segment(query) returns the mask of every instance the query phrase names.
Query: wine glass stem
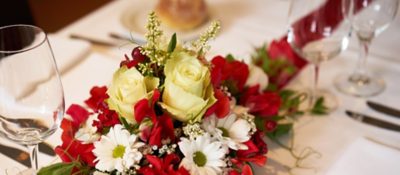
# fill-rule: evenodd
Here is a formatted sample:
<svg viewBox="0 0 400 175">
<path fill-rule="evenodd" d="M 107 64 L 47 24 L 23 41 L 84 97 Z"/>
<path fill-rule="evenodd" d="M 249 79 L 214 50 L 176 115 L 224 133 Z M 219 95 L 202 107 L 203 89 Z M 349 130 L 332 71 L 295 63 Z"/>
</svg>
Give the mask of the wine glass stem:
<svg viewBox="0 0 400 175">
<path fill-rule="evenodd" d="M 34 144 L 36 145 L 27 145 L 27 146 L 29 150 L 30 157 L 31 163 L 32 168 L 35 174 L 36 174 L 36 173 L 38 169 L 38 144 Z"/>
<path fill-rule="evenodd" d="M 316 100 L 317 96 L 318 83 L 319 75 L 319 71 L 320 63 L 314 63 L 313 66 L 313 75 L 311 91 L 309 103 L 309 107 L 312 108 Z"/>
<path fill-rule="evenodd" d="M 372 39 L 372 37 L 366 37 L 368 38 L 358 36 L 360 50 L 359 55 L 359 57 L 356 69 L 352 76 L 350 77 L 350 81 L 354 83 L 360 84 L 364 84 L 368 83 L 369 79 L 366 65 L 369 51 L 369 47 Z"/>
</svg>

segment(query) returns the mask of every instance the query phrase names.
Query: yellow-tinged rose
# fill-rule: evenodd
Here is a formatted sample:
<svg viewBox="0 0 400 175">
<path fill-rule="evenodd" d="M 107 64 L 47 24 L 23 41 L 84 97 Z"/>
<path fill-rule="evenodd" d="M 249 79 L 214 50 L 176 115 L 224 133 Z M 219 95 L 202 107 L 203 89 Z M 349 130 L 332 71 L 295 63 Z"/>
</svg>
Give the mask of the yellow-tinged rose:
<svg viewBox="0 0 400 175">
<path fill-rule="evenodd" d="M 214 95 L 213 88 L 211 84 L 211 79 L 210 72 L 207 66 L 204 65 L 197 59 L 195 54 L 192 55 L 186 52 L 174 52 L 166 63 L 164 71 L 166 76 L 165 83 L 165 87 L 162 98 L 161 107 L 166 110 L 176 119 L 183 122 L 190 121 L 200 121 L 207 109 L 216 102 Z"/>
<path fill-rule="evenodd" d="M 123 66 L 114 73 L 112 83 L 108 89 L 107 94 L 109 95 L 109 99 L 107 101 L 109 108 L 116 111 L 120 116 L 125 118 L 129 123 L 135 123 L 133 110 L 135 103 L 144 98 L 149 98 L 150 93 L 159 86 L 159 79 L 152 77 L 144 77 L 139 71 L 134 68 L 129 69 L 125 66 Z"/>
</svg>

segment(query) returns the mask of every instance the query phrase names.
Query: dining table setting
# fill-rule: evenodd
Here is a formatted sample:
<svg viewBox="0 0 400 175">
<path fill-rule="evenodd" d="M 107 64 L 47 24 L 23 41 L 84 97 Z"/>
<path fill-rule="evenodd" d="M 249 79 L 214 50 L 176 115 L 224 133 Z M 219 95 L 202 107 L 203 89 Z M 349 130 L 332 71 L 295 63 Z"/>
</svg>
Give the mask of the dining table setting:
<svg viewBox="0 0 400 175">
<path fill-rule="evenodd" d="M 8 175 L 21 174 L 98 174 L 163 174 L 293 175 L 400 175 L 400 52 L 400 0 L 164 0 L 114 0 L 54 33 L 46 33 L 37 27 L 27 25 L 0 27 L 0 174 Z M 200 91 L 201 107 L 185 107 L 192 104 L 192 95 L 186 95 L 187 91 Z M 187 77 L 181 77 L 180 70 L 190 77 L 201 74 L 201 90 L 197 81 L 181 87 Z M 227 129 L 217 122 L 236 114 L 233 120 L 237 122 Z M 213 134 L 225 137 L 234 135 L 239 137 L 221 141 L 219 150 Z M 135 98 L 136 104 L 127 107 L 118 100 L 126 97 Z M 17 49 L 13 48 L 17 38 L 23 38 L 19 44 L 32 43 L 39 46 L 27 46 Z M 131 161 L 106 163 L 119 156 L 125 161 L 125 156 L 131 156 Z M 108 141 L 117 145 L 109 155 L 105 152 Z M 156 138 L 152 137 L 156 131 L 146 129 L 153 125 L 161 128 Z M 11 27 L 18 28 L 21 35 L 12 35 Z M 225 149 L 230 150 L 224 159 L 218 154 Z M 11 131 L 23 127 L 37 128 L 32 130 Z M 202 127 L 200 136 L 188 134 L 199 132 L 195 127 Z M 144 84 L 127 91 L 139 81 Z M 197 62 L 189 60 L 195 53 Z M 169 155 L 177 156 L 166 163 Z M 111 134 L 121 134 L 112 140 Z M 193 158 L 188 158 L 190 151 L 194 152 Z M 121 168 L 127 164 L 133 165 L 127 169 Z M 78 149 L 91 149 L 90 153 Z M 139 80 L 128 80 L 140 76 Z M 215 131 L 210 125 L 217 125 Z M 134 115 L 131 119 L 124 115 Z M 36 114 L 42 117 L 36 120 Z"/>
</svg>

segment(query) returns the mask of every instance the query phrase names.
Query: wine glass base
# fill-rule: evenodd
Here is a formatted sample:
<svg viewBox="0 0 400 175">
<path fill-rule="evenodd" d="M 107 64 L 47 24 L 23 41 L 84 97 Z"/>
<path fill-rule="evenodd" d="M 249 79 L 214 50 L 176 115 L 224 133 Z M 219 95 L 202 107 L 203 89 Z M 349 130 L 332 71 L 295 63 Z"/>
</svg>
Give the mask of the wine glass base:
<svg viewBox="0 0 400 175">
<path fill-rule="evenodd" d="M 386 85 L 385 84 L 384 80 L 380 77 L 376 75 L 359 75 L 355 74 L 351 75 L 347 74 L 342 74 L 338 76 L 337 76 L 334 82 L 335 87 L 341 92 L 343 93 L 352 95 L 358 97 L 369 97 L 374 96 L 380 94 L 384 90 Z"/>
<path fill-rule="evenodd" d="M 309 93 L 310 94 L 311 90 L 309 89 L 307 90 L 302 90 L 306 92 L 307 92 L 308 95 L 305 101 L 300 105 L 300 109 L 302 110 L 309 111 L 314 107 L 316 100 L 320 98 L 321 96 L 324 100 L 324 103 L 323 103 L 327 110 L 325 111 L 328 113 L 330 113 L 336 110 L 338 106 L 338 101 L 336 97 L 330 91 L 323 89 L 318 89 L 316 93 L 316 97 L 314 103 L 311 103 L 312 98 L 311 100 Z"/>
</svg>

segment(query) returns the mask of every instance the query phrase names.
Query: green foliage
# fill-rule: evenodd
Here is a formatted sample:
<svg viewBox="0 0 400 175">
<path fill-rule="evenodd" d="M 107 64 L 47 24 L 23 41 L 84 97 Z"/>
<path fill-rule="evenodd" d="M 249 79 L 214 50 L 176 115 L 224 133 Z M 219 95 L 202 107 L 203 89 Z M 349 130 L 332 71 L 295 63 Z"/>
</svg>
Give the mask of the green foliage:
<svg viewBox="0 0 400 175">
<path fill-rule="evenodd" d="M 69 163 L 59 163 L 53 164 L 49 166 L 43 168 L 39 170 L 38 175 L 70 175 L 72 172 L 73 168 L 77 166 L 77 163 L 73 162 Z"/>
<path fill-rule="evenodd" d="M 273 132 L 267 132 L 266 134 L 270 139 L 274 140 L 278 140 L 278 138 L 287 134 L 291 131 L 293 127 L 293 123 L 287 123 L 283 124 L 278 124 L 276 128 Z"/>
<path fill-rule="evenodd" d="M 176 48 L 177 40 L 176 34 L 175 32 L 172 36 L 168 45 L 168 53 L 172 53 L 175 49 Z"/>
<path fill-rule="evenodd" d="M 323 97 L 319 97 L 316 101 L 310 112 L 312 113 L 310 114 L 319 115 L 324 115 L 328 113 L 328 109 L 325 104 L 324 102 L 324 98 Z"/>
<path fill-rule="evenodd" d="M 231 54 L 227 54 L 229 55 L 226 55 L 225 59 L 229 62 L 233 62 L 235 59 L 233 55 Z"/>
</svg>

